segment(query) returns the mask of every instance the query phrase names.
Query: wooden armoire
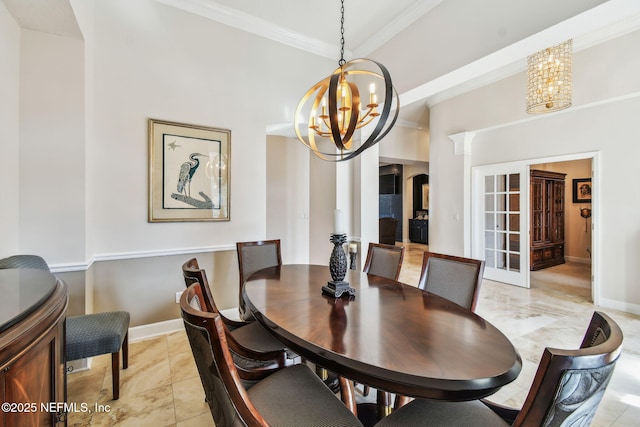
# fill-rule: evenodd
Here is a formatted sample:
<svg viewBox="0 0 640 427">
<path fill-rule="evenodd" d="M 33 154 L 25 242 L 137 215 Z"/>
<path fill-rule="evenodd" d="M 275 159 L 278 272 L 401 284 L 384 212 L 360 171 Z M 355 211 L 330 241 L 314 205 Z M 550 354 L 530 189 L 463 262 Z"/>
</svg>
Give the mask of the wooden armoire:
<svg viewBox="0 0 640 427">
<path fill-rule="evenodd" d="M 531 241 L 530 254 L 530 270 L 534 271 L 564 263 L 565 229 L 564 223 L 565 185 L 565 178 L 566 174 L 562 173 L 540 170 L 530 170 L 530 196 L 531 200 L 530 207 L 531 211 L 530 220 Z"/>
</svg>

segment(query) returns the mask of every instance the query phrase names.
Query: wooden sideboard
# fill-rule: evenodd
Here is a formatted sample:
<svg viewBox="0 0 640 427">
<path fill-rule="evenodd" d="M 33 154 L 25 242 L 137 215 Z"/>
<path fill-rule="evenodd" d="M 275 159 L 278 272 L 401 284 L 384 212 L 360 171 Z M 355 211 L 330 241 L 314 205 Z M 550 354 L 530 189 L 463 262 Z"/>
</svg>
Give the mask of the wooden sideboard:
<svg viewBox="0 0 640 427">
<path fill-rule="evenodd" d="M 533 271 L 565 263 L 564 252 L 565 239 L 564 232 L 565 178 L 567 174 L 541 170 L 530 170 L 531 225 L 530 270 Z"/>
<path fill-rule="evenodd" d="M 27 269 L 0 270 L 0 288 L 3 298 L 0 302 L 0 390 L 3 406 L 0 415 L 0 427 L 27 426 L 66 426 L 65 399 L 65 360 L 64 355 L 65 343 L 65 318 L 68 301 L 66 285 L 48 271 Z"/>
</svg>

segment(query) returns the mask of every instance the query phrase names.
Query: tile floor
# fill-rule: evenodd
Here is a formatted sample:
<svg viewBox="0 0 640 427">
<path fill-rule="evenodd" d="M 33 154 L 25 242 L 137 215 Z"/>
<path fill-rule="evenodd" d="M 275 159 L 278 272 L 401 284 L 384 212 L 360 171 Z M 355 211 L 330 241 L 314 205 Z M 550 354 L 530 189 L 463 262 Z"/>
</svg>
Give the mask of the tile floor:
<svg viewBox="0 0 640 427">
<path fill-rule="evenodd" d="M 204 401 L 202 388 L 186 337 L 182 331 L 130 344 L 130 361 L 128 369 L 121 371 L 120 400 L 112 401 L 110 355 L 93 358 L 92 370 L 68 374 L 68 402 L 84 403 L 93 410 L 96 404 L 102 405 L 103 411 L 69 413 L 69 426 L 171 426 L 182 427 L 215 425 Z M 523 360 L 523 370 L 518 378 L 490 398 L 495 401 L 517 407 L 523 402 L 532 380 L 544 346 L 575 348 L 579 345 L 594 308 L 590 302 L 589 267 L 579 264 L 566 264 L 531 274 L 532 289 L 524 289 L 485 280 L 482 285 L 477 312 L 504 332 L 516 346 Z M 640 417 L 640 316 L 603 309 L 619 323 L 625 335 L 623 353 L 592 425 L 598 427 L 637 426 Z M 416 284 L 420 273 L 422 252 L 427 248 L 423 245 L 408 244 L 400 280 L 406 283 Z"/>
</svg>

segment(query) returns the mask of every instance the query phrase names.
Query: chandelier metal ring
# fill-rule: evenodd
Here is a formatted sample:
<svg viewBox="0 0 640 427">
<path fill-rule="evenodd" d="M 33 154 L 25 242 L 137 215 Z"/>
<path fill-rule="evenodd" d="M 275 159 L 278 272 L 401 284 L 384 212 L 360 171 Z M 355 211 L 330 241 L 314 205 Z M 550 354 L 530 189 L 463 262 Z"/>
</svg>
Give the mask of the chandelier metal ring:
<svg viewBox="0 0 640 427">
<path fill-rule="evenodd" d="M 373 60 L 361 58 L 344 63 L 329 76 L 314 85 L 302 98 L 296 110 L 294 123 L 297 138 L 322 159 L 329 161 L 345 161 L 355 157 L 384 138 L 395 124 L 399 111 L 399 97 L 392 83 L 390 73 L 382 64 Z M 354 80 L 363 77 L 384 83 L 384 98 L 381 112 L 377 112 L 378 105 L 373 94 L 363 116 L 360 107 L 360 90 Z M 354 149 L 353 142 L 355 131 L 373 122 L 376 117 L 378 121 L 366 140 Z M 327 138 L 331 142 L 326 150 L 319 148 L 319 141 Z M 342 104 L 338 102 L 341 84 L 344 89 Z M 364 67 L 357 68 L 363 65 L 374 65 L 377 70 L 373 71 Z M 328 100 L 328 113 L 327 115 L 322 100 Z M 303 121 L 306 115 L 309 122 Z M 311 100 L 311 107 L 307 106 Z M 322 112 L 318 114 L 320 107 Z"/>
</svg>

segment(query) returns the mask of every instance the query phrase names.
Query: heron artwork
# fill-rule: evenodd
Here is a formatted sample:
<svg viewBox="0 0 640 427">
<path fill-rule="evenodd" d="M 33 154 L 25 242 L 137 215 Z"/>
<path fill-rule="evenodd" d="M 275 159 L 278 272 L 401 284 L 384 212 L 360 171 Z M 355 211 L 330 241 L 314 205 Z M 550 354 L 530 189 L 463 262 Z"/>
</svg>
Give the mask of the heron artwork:
<svg viewBox="0 0 640 427">
<path fill-rule="evenodd" d="M 190 161 L 187 161 L 182 164 L 180 168 L 177 186 L 177 191 L 187 197 L 191 197 L 191 190 L 190 185 L 193 177 L 200 164 L 198 157 L 207 157 L 209 156 L 199 153 L 193 153 L 189 155 Z"/>
</svg>

